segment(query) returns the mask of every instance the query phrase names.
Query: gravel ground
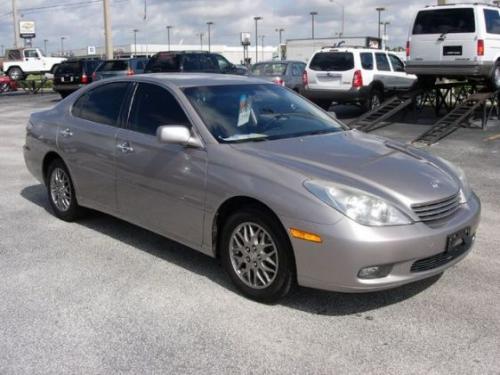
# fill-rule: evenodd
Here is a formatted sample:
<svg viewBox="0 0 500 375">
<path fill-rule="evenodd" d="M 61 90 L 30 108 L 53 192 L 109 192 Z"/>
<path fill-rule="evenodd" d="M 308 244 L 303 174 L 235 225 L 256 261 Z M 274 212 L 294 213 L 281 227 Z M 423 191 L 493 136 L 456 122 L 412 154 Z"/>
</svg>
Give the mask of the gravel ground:
<svg viewBox="0 0 500 375">
<path fill-rule="evenodd" d="M 22 154 L 25 124 L 31 111 L 52 107 L 57 101 L 55 94 L 37 96 L 17 95 L 0 97 L 0 334 L 0 374 L 214 373 L 333 374 L 353 373 L 434 374 L 500 374 L 500 193 L 500 139 L 488 138 L 500 133 L 500 126 L 493 122 L 488 131 L 462 129 L 430 149 L 464 168 L 483 204 L 483 214 L 476 244 L 470 256 L 441 276 L 386 292 L 350 295 L 302 288 L 279 304 L 271 306 L 255 303 L 238 295 L 216 261 L 164 238 L 104 214 L 93 214 L 77 223 L 64 223 L 50 214 L 45 189 L 25 169 Z M 380 130 L 379 134 L 408 141 L 425 129 L 424 125 L 396 124 Z"/>
</svg>

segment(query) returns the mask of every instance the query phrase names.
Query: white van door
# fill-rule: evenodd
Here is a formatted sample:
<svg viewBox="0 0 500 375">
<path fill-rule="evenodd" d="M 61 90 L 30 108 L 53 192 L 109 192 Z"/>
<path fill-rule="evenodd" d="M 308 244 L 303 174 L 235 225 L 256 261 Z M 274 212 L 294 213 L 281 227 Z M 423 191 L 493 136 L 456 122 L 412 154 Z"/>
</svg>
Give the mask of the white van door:
<svg viewBox="0 0 500 375">
<path fill-rule="evenodd" d="M 478 24 L 473 7 L 455 7 L 451 8 L 432 8 L 419 11 L 415 19 L 410 40 L 410 58 L 409 60 L 429 65 L 438 64 L 441 62 L 457 62 L 457 64 L 472 60 L 476 55 Z"/>
</svg>

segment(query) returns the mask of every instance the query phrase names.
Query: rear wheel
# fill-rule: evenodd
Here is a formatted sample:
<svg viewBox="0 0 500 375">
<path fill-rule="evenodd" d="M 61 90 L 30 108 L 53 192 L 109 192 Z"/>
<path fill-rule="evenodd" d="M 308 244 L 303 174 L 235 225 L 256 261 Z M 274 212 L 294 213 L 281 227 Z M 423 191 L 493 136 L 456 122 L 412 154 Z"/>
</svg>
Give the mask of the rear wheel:
<svg viewBox="0 0 500 375">
<path fill-rule="evenodd" d="M 12 80 L 16 80 L 16 81 L 24 79 L 24 74 L 21 68 L 17 67 L 13 67 L 9 69 L 7 74 Z"/>
<path fill-rule="evenodd" d="M 383 94 L 380 90 L 373 88 L 370 92 L 367 99 L 362 103 L 362 108 L 364 112 L 371 111 L 375 109 L 381 105 L 383 101 Z"/>
<path fill-rule="evenodd" d="M 66 165 L 59 159 L 55 159 L 49 166 L 47 172 L 46 180 L 49 202 L 55 216 L 65 221 L 73 221 L 79 217 L 82 211 L 82 209 L 77 202 L 73 183 Z"/>
<path fill-rule="evenodd" d="M 494 66 L 488 83 L 489 88 L 493 91 L 496 91 L 500 89 L 500 63 L 497 61 Z"/>
<path fill-rule="evenodd" d="M 264 302 L 274 302 L 287 294 L 292 287 L 294 278 L 291 246 L 285 232 L 278 221 L 261 210 L 253 208 L 247 208 L 230 216 L 223 227 L 220 245 L 221 260 L 226 271 L 237 288 L 247 297 Z"/>
</svg>

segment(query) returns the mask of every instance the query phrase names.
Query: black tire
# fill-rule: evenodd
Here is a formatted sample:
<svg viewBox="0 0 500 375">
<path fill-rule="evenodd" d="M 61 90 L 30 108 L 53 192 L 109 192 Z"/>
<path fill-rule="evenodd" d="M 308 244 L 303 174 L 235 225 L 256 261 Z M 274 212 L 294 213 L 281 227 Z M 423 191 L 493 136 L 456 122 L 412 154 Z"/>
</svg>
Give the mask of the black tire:
<svg viewBox="0 0 500 375">
<path fill-rule="evenodd" d="M 76 198 L 74 186 L 69 172 L 64 162 L 60 159 L 55 159 L 49 166 L 48 165 L 46 179 L 45 178 L 49 202 L 55 216 L 65 221 L 71 222 L 80 217 L 83 209 L 79 206 Z M 69 202 L 66 209 L 62 209 L 60 204 L 58 204 L 55 195 L 58 194 L 51 192 L 56 188 L 55 175 L 59 170 L 63 172 L 67 178 L 67 182 L 61 184 L 66 187 L 68 194 L 65 194 Z M 61 186 L 58 193 L 63 194 Z"/>
<path fill-rule="evenodd" d="M 9 69 L 7 73 L 9 77 L 13 80 L 19 81 L 24 79 L 25 77 L 24 73 L 21 68 L 17 67 L 13 67 Z"/>
<path fill-rule="evenodd" d="M 326 111 L 331 107 L 332 103 L 332 101 L 330 100 L 315 100 L 314 103 Z"/>
<path fill-rule="evenodd" d="M 497 61 L 494 65 L 491 74 L 487 83 L 488 87 L 491 91 L 496 91 L 500 90 L 500 63 Z"/>
<path fill-rule="evenodd" d="M 372 88 L 369 93 L 368 97 L 363 101 L 361 106 L 364 113 L 365 112 L 371 111 L 373 110 L 381 105 L 383 101 L 383 92 L 376 88 Z"/>
<path fill-rule="evenodd" d="M 257 301 L 269 303 L 275 302 L 289 293 L 294 284 L 295 276 L 295 270 L 291 245 L 286 233 L 280 223 L 271 215 L 262 209 L 249 207 L 234 213 L 227 219 L 223 226 L 219 244 L 219 253 L 225 270 L 239 291 L 246 296 Z M 277 255 L 277 269 L 274 277 L 268 286 L 263 285 L 258 288 L 251 287 L 245 283 L 235 269 L 232 262 L 230 252 L 231 239 L 234 231 L 245 223 L 250 223 L 255 224 L 265 230 L 274 243 Z M 252 271 L 248 270 L 248 275 L 252 275 L 255 280 L 255 270 Z M 259 257 L 256 261 L 262 263 L 266 262 Z M 258 254 L 258 250 L 253 250 L 255 257 Z M 249 256 L 252 250 L 248 248 Z M 239 269 L 244 271 L 247 267 Z M 242 250 L 240 254 L 245 255 Z"/>
<path fill-rule="evenodd" d="M 417 81 L 416 83 L 418 88 L 425 89 L 429 89 L 434 87 L 436 81 L 436 77 L 435 76 L 423 75 L 417 75 Z"/>
<path fill-rule="evenodd" d="M 56 72 L 56 71 L 60 65 L 61 64 L 56 64 L 51 68 L 50 72 L 51 74 L 55 74 Z"/>
</svg>

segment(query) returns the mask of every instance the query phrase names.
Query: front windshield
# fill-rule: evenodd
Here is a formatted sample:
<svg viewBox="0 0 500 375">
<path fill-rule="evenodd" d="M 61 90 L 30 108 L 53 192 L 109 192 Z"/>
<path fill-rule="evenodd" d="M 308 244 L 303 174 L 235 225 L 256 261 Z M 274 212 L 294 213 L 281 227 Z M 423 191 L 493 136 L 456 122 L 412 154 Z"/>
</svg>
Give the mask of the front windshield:
<svg viewBox="0 0 500 375">
<path fill-rule="evenodd" d="M 269 140 L 343 131 L 345 127 L 298 95 L 278 85 L 264 84 L 248 84 L 244 85 L 210 86 L 185 88 L 184 92 L 203 120 L 211 134 L 220 142 L 240 142 Z"/>
</svg>

